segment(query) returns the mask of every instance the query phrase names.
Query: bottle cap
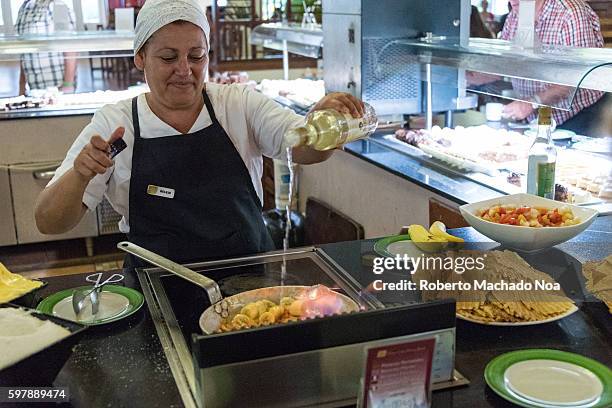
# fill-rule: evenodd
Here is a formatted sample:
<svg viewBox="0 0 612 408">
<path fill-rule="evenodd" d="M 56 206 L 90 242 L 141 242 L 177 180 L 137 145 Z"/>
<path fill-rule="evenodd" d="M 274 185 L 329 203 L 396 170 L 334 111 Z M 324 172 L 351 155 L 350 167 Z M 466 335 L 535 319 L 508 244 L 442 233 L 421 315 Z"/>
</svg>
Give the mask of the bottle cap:
<svg viewBox="0 0 612 408">
<path fill-rule="evenodd" d="M 550 125 L 551 123 L 551 108 L 548 106 L 541 106 L 538 111 L 538 124 L 541 125 Z"/>
</svg>

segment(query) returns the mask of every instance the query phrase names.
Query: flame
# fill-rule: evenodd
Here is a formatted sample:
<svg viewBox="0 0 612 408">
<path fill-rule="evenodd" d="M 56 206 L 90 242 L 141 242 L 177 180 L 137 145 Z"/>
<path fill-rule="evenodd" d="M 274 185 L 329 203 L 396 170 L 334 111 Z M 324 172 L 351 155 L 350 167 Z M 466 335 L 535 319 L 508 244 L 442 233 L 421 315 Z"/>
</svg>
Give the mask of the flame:
<svg viewBox="0 0 612 408">
<path fill-rule="evenodd" d="M 337 314 L 341 312 L 343 308 L 343 301 L 339 294 L 324 285 L 315 285 L 298 296 L 298 299 L 302 300 L 301 317 L 306 318 L 322 317 Z"/>
</svg>

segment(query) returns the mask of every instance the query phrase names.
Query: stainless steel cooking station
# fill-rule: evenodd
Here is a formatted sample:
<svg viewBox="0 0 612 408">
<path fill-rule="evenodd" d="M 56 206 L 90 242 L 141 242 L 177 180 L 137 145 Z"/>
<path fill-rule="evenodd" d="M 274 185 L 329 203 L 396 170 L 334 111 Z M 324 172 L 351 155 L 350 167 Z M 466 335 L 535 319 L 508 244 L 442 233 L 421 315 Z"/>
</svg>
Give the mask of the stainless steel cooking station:
<svg viewBox="0 0 612 408">
<path fill-rule="evenodd" d="M 455 337 L 455 302 L 421 303 L 388 308 L 368 292 L 348 273 L 320 248 L 306 247 L 286 252 L 278 251 L 252 256 L 185 265 L 217 281 L 225 297 L 255 288 L 280 285 L 309 285 L 322 284 L 353 299 L 361 308 L 360 312 L 219 334 L 202 335 L 198 325 L 198 317 L 210 304 L 207 296 L 202 289 L 160 268 L 136 269 L 146 300 L 183 401 L 187 407 L 266 406 L 340 406 L 355 403 L 364 363 L 364 348 L 385 341 L 434 336 L 437 342 L 432 379 L 436 384 L 434 388 L 465 384 L 465 380 L 454 369 Z M 287 274 L 281 274 L 285 261 Z"/>
</svg>

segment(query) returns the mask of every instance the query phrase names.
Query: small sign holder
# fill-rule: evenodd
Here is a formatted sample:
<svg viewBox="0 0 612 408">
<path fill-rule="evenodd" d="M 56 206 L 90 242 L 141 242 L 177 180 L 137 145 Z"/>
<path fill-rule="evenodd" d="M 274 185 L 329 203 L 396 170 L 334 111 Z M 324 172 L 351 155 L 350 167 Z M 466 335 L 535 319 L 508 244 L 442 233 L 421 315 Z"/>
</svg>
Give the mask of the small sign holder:
<svg viewBox="0 0 612 408">
<path fill-rule="evenodd" d="M 415 408 L 426 408 L 431 406 L 431 380 L 432 364 L 436 341 L 434 337 L 415 340 L 402 340 L 366 348 L 364 373 L 362 377 L 358 404 L 359 408 L 381 408 L 403 406 L 407 406 Z"/>
</svg>

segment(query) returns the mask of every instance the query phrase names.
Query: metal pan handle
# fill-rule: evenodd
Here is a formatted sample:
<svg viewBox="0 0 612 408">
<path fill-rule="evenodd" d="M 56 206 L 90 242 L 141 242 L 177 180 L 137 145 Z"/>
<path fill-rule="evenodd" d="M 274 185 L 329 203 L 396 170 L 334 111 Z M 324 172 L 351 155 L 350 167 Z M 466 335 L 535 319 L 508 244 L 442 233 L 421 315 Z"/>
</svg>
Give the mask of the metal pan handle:
<svg viewBox="0 0 612 408">
<path fill-rule="evenodd" d="M 153 252 L 127 241 L 122 241 L 117 244 L 118 249 L 122 250 L 176 275 L 201 287 L 207 292 L 211 304 L 215 304 L 223 299 L 219 287 L 215 281 L 203 275 L 199 274 L 188 268 Z"/>
</svg>

